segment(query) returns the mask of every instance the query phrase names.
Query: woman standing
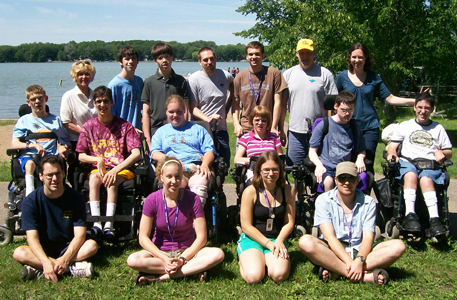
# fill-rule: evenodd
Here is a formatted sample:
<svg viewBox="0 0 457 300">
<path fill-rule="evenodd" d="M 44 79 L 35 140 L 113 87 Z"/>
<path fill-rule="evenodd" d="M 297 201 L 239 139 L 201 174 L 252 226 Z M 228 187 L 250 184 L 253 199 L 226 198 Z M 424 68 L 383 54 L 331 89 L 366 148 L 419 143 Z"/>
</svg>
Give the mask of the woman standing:
<svg viewBox="0 0 457 300">
<path fill-rule="evenodd" d="M 264 152 L 259 158 L 256 164 L 252 184 L 245 189 L 242 196 L 240 217 L 243 232 L 238 242 L 238 252 L 241 277 L 248 283 L 257 283 L 265 277 L 265 266 L 268 271 L 268 276 L 276 282 L 283 281 L 289 277 L 290 269 L 290 262 L 286 239 L 292 231 L 294 226 L 295 206 L 295 194 L 292 188 L 285 184 L 284 167 L 276 152 Z"/>
<path fill-rule="evenodd" d="M 223 250 L 216 248 L 204 247 L 207 241 L 206 223 L 203 208 L 199 197 L 196 194 L 180 187 L 183 176 L 183 166 L 176 158 L 166 156 L 159 163 L 156 169 L 156 175 L 163 185 L 163 189 L 153 193 L 146 198 L 143 209 L 143 214 L 140 222 L 139 233 L 139 242 L 144 250 L 131 254 L 126 262 L 130 267 L 140 272 L 136 278 L 136 283 L 141 285 L 197 274 L 199 281 L 206 280 L 206 271 L 221 262 L 224 258 Z M 154 220 L 156 225 L 152 241 L 150 238 Z"/>
<path fill-rule="evenodd" d="M 89 87 L 90 82 L 92 82 L 96 73 L 96 70 L 89 59 L 79 60 L 73 64 L 70 74 L 73 80 L 77 84 L 74 88 L 68 91 L 63 95 L 61 103 L 60 116 L 64 126 L 69 134 L 73 150 L 76 149 L 76 146 L 82 126 L 87 121 L 96 117 L 97 115 L 97 111 L 92 100 L 92 91 Z M 70 162 L 68 172 L 68 179 L 71 184 L 74 185 L 73 176 L 75 165 Z M 77 157 L 75 161 L 78 161 Z"/>
<path fill-rule="evenodd" d="M 362 130 L 366 145 L 366 159 L 371 162 L 366 168 L 373 173 L 373 165 L 380 134 L 379 129 L 379 119 L 374 104 L 375 96 L 385 100 L 388 104 L 395 105 L 410 105 L 414 104 L 414 99 L 405 98 L 394 96 L 387 88 L 379 74 L 371 70 L 373 61 L 366 46 L 361 43 L 357 42 L 350 47 L 346 60 L 348 65 L 348 70 L 343 71 L 338 77 L 336 84 L 339 91 L 346 90 L 352 92 L 356 98 L 355 110 L 353 116 L 357 124 Z"/>
</svg>

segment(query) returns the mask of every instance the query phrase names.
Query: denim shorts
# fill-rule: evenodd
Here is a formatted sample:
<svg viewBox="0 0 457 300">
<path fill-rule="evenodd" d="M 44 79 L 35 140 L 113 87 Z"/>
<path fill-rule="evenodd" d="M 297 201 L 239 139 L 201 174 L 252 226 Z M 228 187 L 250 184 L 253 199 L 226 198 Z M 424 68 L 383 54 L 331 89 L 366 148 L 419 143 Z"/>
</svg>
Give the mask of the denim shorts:
<svg viewBox="0 0 457 300">
<path fill-rule="evenodd" d="M 21 168 L 25 175 L 25 166 L 27 162 L 32 160 L 33 161 L 31 156 L 23 155 L 25 156 L 20 156 L 17 158 L 21 166 Z"/>
<path fill-rule="evenodd" d="M 427 177 L 433 180 L 436 184 L 443 185 L 445 184 L 445 173 L 441 170 L 434 170 L 428 169 L 422 170 L 419 175 L 416 168 L 411 162 L 400 159 L 398 165 L 398 167 L 396 173 L 396 179 L 398 180 L 402 180 L 403 176 L 408 172 L 414 172 L 419 179 L 423 177 Z"/>
</svg>

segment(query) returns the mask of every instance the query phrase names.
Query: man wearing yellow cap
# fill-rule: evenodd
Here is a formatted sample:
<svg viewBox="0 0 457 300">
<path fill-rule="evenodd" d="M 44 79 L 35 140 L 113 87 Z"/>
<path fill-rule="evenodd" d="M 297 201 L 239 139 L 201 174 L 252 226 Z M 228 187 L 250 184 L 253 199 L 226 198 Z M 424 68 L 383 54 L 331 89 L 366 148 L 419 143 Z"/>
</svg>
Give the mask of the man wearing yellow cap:
<svg viewBox="0 0 457 300">
<path fill-rule="evenodd" d="M 287 165 L 298 164 L 307 156 L 309 146 L 307 138 L 308 126 L 304 119 L 309 118 L 313 123 L 316 118 L 324 117 L 325 113 L 323 103 L 326 95 L 334 95 L 338 94 L 333 75 L 329 70 L 319 65 L 314 62 L 316 54 L 313 41 L 309 39 L 301 39 L 297 45 L 295 53 L 300 63 L 284 72 L 284 77 L 289 88 L 289 95 L 288 99 L 289 107 L 289 123 L 287 161 Z"/>
</svg>

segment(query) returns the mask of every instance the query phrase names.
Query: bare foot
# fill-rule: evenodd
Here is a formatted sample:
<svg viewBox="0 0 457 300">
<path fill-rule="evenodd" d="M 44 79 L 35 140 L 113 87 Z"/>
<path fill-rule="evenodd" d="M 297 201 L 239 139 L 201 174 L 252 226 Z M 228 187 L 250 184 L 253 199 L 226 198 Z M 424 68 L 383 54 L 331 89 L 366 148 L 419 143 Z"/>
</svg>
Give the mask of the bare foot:
<svg viewBox="0 0 457 300">
<path fill-rule="evenodd" d="M 379 272 L 376 272 L 378 270 L 373 271 L 369 271 L 364 274 L 363 278 L 363 282 L 372 283 L 376 283 L 377 280 L 377 284 L 382 285 L 387 283 L 389 279 L 388 278 L 388 273 L 384 270 L 379 270 Z M 375 278 L 375 275 L 377 275 L 377 278 Z"/>
</svg>

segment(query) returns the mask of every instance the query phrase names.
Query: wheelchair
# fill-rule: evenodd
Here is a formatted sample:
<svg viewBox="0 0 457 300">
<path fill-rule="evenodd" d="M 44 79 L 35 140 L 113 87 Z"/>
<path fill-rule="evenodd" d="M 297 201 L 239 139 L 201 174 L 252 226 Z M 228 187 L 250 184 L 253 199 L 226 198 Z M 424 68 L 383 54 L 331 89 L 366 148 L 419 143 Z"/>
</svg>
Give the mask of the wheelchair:
<svg viewBox="0 0 457 300">
<path fill-rule="evenodd" d="M 91 165 L 80 163 L 75 171 L 75 189 L 82 194 L 86 201 L 87 223 L 88 230 L 94 222 L 113 222 L 113 229 L 115 233 L 114 239 L 109 239 L 109 242 L 125 242 L 136 238 L 138 233 L 139 225 L 142 213 L 143 198 L 151 193 L 151 185 L 149 160 L 147 156 L 144 152 L 144 148 L 140 147 L 141 158 L 131 169 L 135 176 L 134 178 L 123 182 L 118 189 L 118 196 L 115 214 L 114 216 L 91 216 L 89 201 L 89 183 L 88 176 L 91 169 Z M 100 212 L 106 211 L 106 198 L 107 195 L 105 187 L 101 184 L 100 191 L 100 198 L 105 200 L 100 200 Z M 96 240 L 101 241 L 102 237 L 95 237 Z"/>
<path fill-rule="evenodd" d="M 217 155 L 211 166 L 212 179 L 208 186 L 208 197 L 204 207 L 205 216 L 207 228 L 207 238 L 216 242 L 220 242 L 222 237 L 226 236 L 229 232 L 228 223 L 228 217 L 226 196 L 223 190 L 223 184 L 228 173 L 228 164 L 223 157 Z M 216 151 L 218 152 L 220 146 L 215 134 L 217 127 L 217 120 L 213 120 L 211 123 L 196 120 L 191 123 L 197 124 L 205 128 L 213 140 Z M 152 192 L 159 190 L 161 185 L 156 177 L 153 181 Z M 201 165 L 201 161 L 196 161 L 192 164 Z M 151 163 L 155 168 L 155 161 Z"/>
<path fill-rule="evenodd" d="M 450 177 L 446 170 L 453 164 L 451 160 L 445 160 L 443 164 L 438 166 L 445 173 L 445 184 L 441 185 L 435 184 L 435 188 L 438 202 L 438 209 L 440 220 L 446 230 L 445 234 L 436 237 L 431 235 L 430 228 L 428 210 L 422 195 L 419 184 L 416 193 L 416 208 L 415 210 L 422 228 L 421 232 L 408 232 L 402 226 L 405 215 L 405 204 L 403 190 L 403 182 L 396 179 L 397 164 L 394 159 L 391 161 L 387 161 L 387 152 L 383 150 L 383 156 L 386 162 L 381 162 L 384 178 L 378 181 L 378 185 L 381 185 L 380 191 L 379 212 L 379 216 L 381 221 L 384 225 L 386 237 L 391 238 L 399 238 L 399 237 L 416 239 L 422 237 L 430 238 L 434 243 L 442 243 L 446 242 L 450 232 L 450 224 L 448 204 L 449 198 L 447 192 L 450 181 Z M 396 153 L 401 154 L 401 145 Z M 421 168 L 418 168 L 419 173 Z"/>
<path fill-rule="evenodd" d="M 18 158 L 20 155 L 21 150 L 17 149 L 7 149 L 6 154 L 10 156 L 11 168 L 11 177 L 12 179 L 8 186 L 8 200 L 3 206 L 8 210 L 4 225 L 0 225 L 0 247 L 9 244 L 12 240 L 14 235 L 25 235 L 25 230 L 21 229 L 22 202 L 25 197 L 25 173 L 23 172 Z M 31 133 L 21 140 L 22 143 L 31 140 L 43 138 L 52 139 L 57 139 L 56 133 L 49 132 L 44 133 Z M 26 104 L 22 104 L 19 109 L 19 117 L 31 113 L 31 108 Z M 36 188 L 42 186 L 42 183 L 39 179 L 37 171 L 35 169 L 34 182 Z M 41 157 L 40 155 L 32 155 L 32 159 L 36 164 L 40 161 Z M 49 107 L 46 105 L 46 111 L 49 112 Z"/>
</svg>

